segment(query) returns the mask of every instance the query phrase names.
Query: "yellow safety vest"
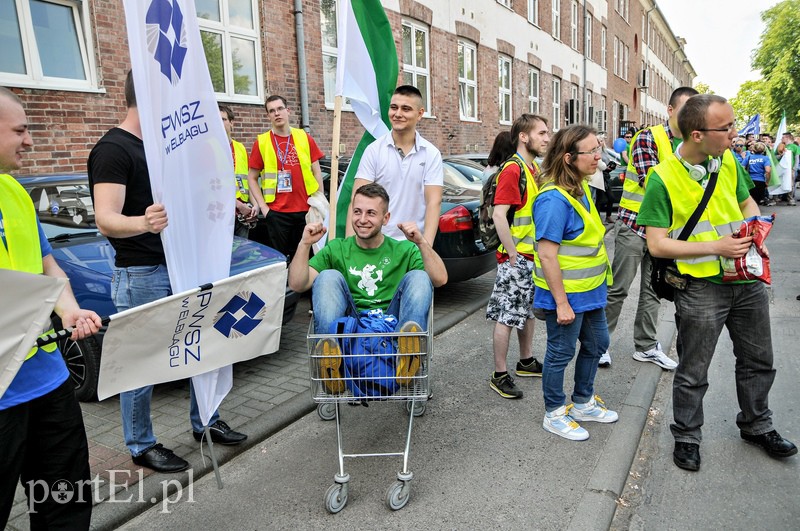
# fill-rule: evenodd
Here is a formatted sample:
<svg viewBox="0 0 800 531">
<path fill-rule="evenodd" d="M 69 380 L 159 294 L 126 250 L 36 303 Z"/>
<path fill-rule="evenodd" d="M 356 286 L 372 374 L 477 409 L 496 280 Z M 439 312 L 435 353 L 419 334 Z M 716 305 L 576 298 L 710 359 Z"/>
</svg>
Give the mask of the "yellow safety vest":
<svg viewBox="0 0 800 531">
<path fill-rule="evenodd" d="M 613 282 L 611 267 L 604 243 L 605 229 L 593 202 L 589 201 L 589 212 L 584 205 L 565 190 L 550 181 L 540 189 L 539 194 L 549 191 L 556 191 L 562 194 L 581 217 L 584 224 L 584 231 L 573 240 L 562 240 L 558 252 L 558 260 L 562 274 L 563 287 L 567 293 L 578 293 L 591 291 L 606 282 L 610 287 Z M 537 246 L 534 255 L 534 284 L 538 287 L 549 290 L 542 268 Z M 583 186 L 586 197 L 592 198 L 587 182 L 583 181 Z"/>
<path fill-rule="evenodd" d="M 12 176 L 5 174 L 0 174 L 0 201 L 2 201 L 3 223 L 5 232 L 6 244 L 0 246 L 0 268 L 36 274 L 43 274 L 43 268 L 36 214 L 31 198 L 22 186 Z M 55 352 L 56 344 L 52 343 L 41 348 L 47 352 Z M 39 348 L 33 347 L 26 356 L 26 361 L 38 352 Z"/>
<path fill-rule="evenodd" d="M 743 216 L 737 200 L 736 192 L 738 180 L 736 160 L 728 149 L 723 156 L 716 187 L 708 203 L 687 241 L 701 242 L 714 241 L 739 229 L 743 220 Z M 672 208 L 672 218 L 668 233 L 671 238 L 677 239 L 702 198 L 705 190 L 700 183 L 691 179 L 687 170 L 673 153 L 651 170 L 659 175 L 667 190 Z M 675 259 L 680 273 L 699 278 L 715 276 L 720 273 L 719 255 L 704 255 L 691 258 Z"/>
<path fill-rule="evenodd" d="M 524 169 L 526 177 L 526 191 L 527 199 L 524 205 L 514 211 L 512 222 L 510 227 L 510 231 L 516 251 L 523 254 L 532 255 L 534 250 L 532 206 L 538 191 L 535 179 L 526 162 L 517 153 L 513 156 L 518 158 Z M 506 253 L 504 246 L 502 244 L 497 248 L 500 253 Z M 504 164 L 503 169 L 515 162 L 509 161 Z M 534 160 L 534 166 L 538 173 L 539 167 Z M 498 182 L 500 175 L 501 171 L 497 176 Z"/>
<path fill-rule="evenodd" d="M 249 185 L 247 180 L 249 169 L 247 150 L 243 144 L 235 140 L 230 140 L 234 149 L 234 170 L 236 182 L 236 198 L 246 203 L 249 202 Z"/>
<path fill-rule="evenodd" d="M 638 172 L 633 162 L 633 157 L 629 155 L 629 161 L 626 171 L 626 177 L 623 183 L 623 190 L 620 202 L 620 207 L 638 213 L 644 196 L 646 182 L 645 178 L 645 186 L 640 186 L 638 176 Z M 671 141 L 662 123 L 661 124 L 647 128 L 651 131 L 660 159 L 673 151 Z M 633 146 L 636 139 L 644 129 L 636 133 L 632 140 L 630 145 Z"/>
<path fill-rule="evenodd" d="M 275 200 L 277 185 L 278 159 L 272 139 L 272 131 L 258 135 L 258 142 L 264 165 L 261 176 L 261 187 L 263 196 L 266 203 L 270 203 Z M 309 141 L 306 132 L 302 129 L 291 128 L 290 132 L 292 141 L 295 147 L 300 164 L 307 195 L 311 195 L 319 189 L 319 185 L 311 170 L 311 162 Z"/>
</svg>

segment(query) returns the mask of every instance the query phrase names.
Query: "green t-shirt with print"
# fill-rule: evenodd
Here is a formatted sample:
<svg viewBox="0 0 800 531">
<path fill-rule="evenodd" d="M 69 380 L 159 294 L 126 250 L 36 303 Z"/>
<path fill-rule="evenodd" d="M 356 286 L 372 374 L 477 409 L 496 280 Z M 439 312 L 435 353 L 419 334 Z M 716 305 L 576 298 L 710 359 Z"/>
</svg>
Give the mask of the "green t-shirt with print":
<svg viewBox="0 0 800 531">
<path fill-rule="evenodd" d="M 309 266 L 319 272 L 330 269 L 342 272 L 358 311 L 378 309 L 386 310 L 404 275 L 411 270 L 424 270 L 424 264 L 418 247 L 412 242 L 405 240 L 399 241 L 385 236 L 382 245 L 374 249 L 363 249 L 356 244 L 355 235 L 345 239 L 335 239 L 330 241 L 314 256 L 309 261 Z"/>
<path fill-rule="evenodd" d="M 650 173 L 647 186 L 637 219 L 637 223 L 642 226 L 649 226 L 668 229 L 671 225 L 672 217 L 672 207 L 667 190 L 660 176 L 654 170 Z M 750 196 L 749 191 L 754 186 L 748 174 L 740 164 L 736 164 L 737 172 L 736 198 L 738 203 L 745 201 Z M 722 269 L 719 274 L 705 279 L 711 282 L 722 284 Z M 706 176 L 700 183 L 704 187 L 710 175 Z M 755 281 L 736 281 L 727 283 L 750 283 Z"/>
</svg>

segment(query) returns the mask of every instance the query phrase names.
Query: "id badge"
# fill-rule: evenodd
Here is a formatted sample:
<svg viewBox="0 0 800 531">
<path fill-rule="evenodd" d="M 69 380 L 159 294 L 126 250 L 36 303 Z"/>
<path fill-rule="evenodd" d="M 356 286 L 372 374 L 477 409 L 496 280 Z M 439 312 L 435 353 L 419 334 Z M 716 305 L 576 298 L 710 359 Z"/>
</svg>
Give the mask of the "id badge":
<svg viewBox="0 0 800 531">
<path fill-rule="evenodd" d="M 291 171 L 279 171 L 277 174 L 277 193 L 287 193 L 292 192 L 292 175 Z"/>
</svg>

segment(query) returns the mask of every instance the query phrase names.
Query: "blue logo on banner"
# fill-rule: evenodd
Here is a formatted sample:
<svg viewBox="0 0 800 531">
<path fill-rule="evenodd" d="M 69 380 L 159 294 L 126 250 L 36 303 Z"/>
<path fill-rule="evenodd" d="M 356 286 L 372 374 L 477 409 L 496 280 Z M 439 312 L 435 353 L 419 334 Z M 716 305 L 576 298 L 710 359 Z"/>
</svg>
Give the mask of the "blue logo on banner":
<svg viewBox="0 0 800 531">
<path fill-rule="evenodd" d="M 154 58 L 159 63 L 161 72 L 174 86 L 180 78 L 187 53 L 184 18 L 177 0 L 153 0 L 146 13 L 146 23 L 148 47 Z"/>
<path fill-rule="evenodd" d="M 236 295 L 219 311 L 214 320 L 214 328 L 228 338 L 236 338 L 246 336 L 262 322 L 265 312 L 265 304 L 257 295 L 247 292 L 241 292 Z"/>
</svg>

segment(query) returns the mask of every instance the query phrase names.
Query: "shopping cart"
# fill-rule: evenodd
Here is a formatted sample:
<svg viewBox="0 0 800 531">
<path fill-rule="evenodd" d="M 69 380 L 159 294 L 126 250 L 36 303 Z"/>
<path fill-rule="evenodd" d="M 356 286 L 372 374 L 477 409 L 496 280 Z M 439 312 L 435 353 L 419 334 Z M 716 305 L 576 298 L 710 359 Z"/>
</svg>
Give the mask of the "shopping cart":
<svg viewBox="0 0 800 531">
<path fill-rule="evenodd" d="M 311 388 L 312 398 L 317 404 L 317 413 L 322 420 L 336 420 L 339 471 L 325 494 L 325 507 L 331 513 L 339 513 L 347 503 L 349 475 L 344 471 L 344 459 L 363 457 L 402 457 L 402 470 L 397 473 L 397 479 L 386 491 L 385 504 L 392 510 L 399 510 L 409 502 L 411 474 L 408 465 L 413 419 L 424 414 L 430 393 L 429 368 L 433 342 L 431 308 L 426 331 L 359 334 L 318 334 L 314 332 L 313 319 L 310 324 L 307 339 L 310 362 Z M 340 405 L 344 403 L 367 405 L 376 401 L 405 401 L 408 415 L 408 425 L 404 449 L 398 452 L 374 453 L 344 453 Z M 372 345 L 370 354 L 358 354 L 358 348 L 341 347 L 355 341 L 367 341 Z"/>
</svg>

